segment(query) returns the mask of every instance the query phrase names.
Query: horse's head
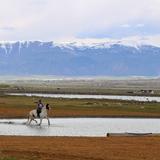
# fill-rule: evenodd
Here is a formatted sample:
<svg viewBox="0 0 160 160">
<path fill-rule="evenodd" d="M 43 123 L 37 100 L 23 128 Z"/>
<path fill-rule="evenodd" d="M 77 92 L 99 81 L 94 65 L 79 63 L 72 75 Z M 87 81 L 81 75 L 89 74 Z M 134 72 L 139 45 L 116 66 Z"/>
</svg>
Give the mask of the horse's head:
<svg viewBox="0 0 160 160">
<path fill-rule="evenodd" d="M 50 109 L 49 104 L 46 104 L 46 109 L 49 110 Z"/>
</svg>

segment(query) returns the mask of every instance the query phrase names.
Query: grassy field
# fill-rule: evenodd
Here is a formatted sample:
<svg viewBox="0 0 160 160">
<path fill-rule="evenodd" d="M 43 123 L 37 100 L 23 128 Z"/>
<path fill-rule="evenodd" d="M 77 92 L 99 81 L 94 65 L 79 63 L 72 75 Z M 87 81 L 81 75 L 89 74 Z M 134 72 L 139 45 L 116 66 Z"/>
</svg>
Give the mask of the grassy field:
<svg viewBox="0 0 160 160">
<path fill-rule="evenodd" d="M 51 108 L 49 112 L 50 117 L 160 117 L 160 103 L 146 102 L 123 101 L 117 100 L 105 100 L 83 99 L 66 99 L 58 98 L 60 99 L 50 98 L 41 98 L 44 104 L 49 103 Z M 36 103 L 34 103 L 40 99 L 36 97 L 14 96 L 5 96 L 1 95 L 0 98 L 0 118 L 23 118 L 27 117 L 27 113 L 31 110 L 36 108 Z"/>
<path fill-rule="evenodd" d="M 101 94 L 122 95 L 141 95 L 156 96 L 160 96 L 160 79 L 158 78 L 133 78 L 135 77 L 129 78 L 102 78 L 98 77 L 82 78 L 75 78 L 57 79 L 53 77 L 51 78 L 46 76 L 43 77 L 14 77 L 6 78 L 0 77 L 0 93 L 7 92 L 23 92 L 40 93 L 63 93 L 84 94 Z M 152 94 L 148 93 L 141 92 L 141 90 L 152 90 L 153 92 Z"/>
</svg>

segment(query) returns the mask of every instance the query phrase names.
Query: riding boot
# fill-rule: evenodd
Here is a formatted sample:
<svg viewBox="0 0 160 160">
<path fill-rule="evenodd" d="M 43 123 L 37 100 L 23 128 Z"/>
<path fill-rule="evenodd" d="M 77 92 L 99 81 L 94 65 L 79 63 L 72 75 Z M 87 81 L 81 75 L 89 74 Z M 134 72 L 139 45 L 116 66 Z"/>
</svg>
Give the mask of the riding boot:
<svg viewBox="0 0 160 160">
<path fill-rule="evenodd" d="M 39 110 L 37 110 L 37 117 L 40 118 L 40 115 L 41 111 Z"/>
</svg>

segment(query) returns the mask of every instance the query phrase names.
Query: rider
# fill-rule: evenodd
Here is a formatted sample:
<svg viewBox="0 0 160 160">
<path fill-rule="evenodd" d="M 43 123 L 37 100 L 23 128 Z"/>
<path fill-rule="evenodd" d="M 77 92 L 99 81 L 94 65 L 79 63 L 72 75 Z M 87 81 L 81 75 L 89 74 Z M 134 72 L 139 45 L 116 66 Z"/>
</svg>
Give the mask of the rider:
<svg viewBox="0 0 160 160">
<path fill-rule="evenodd" d="M 42 99 L 40 99 L 37 104 L 37 117 L 41 117 L 40 116 L 41 111 L 44 106 L 41 100 Z"/>
</svg>

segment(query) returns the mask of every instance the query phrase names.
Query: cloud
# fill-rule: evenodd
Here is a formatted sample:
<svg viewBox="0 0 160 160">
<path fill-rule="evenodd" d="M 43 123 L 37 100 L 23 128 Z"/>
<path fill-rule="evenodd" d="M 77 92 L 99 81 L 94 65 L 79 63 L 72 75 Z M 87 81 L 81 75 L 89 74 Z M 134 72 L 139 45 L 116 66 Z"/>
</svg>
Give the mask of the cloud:
<svg viewBox="0 0 160 160">
<path fill-rule="evenodd" d="M 145 26 L 144 24 L 140 23 L 136 24 L 124 24 L 120 25 L 120 27 L 125 28 L 141 28 Z"/>
<path fill-rule="evenodd" d="M 138 24 L 137 23 L 135 27 L 140 28 L 144 27 L 145 25 L 141 23 Z"/>
<path fill-rule="evenodd" d="M 130 28 L 132 26 L 128 24 L 124 24 L 120 26 L 123 28 Z"/>
<path fill-rule="evenodd" d="M 14 31 L 16 29 L 14 27 L 10 26 L 3 26 L 5 27 L 0 27 L 0 30 L 5 31 Z"/>
<path fill-rule="evenodd" d="M 152 24 L 158 28 L 160 25 L 159 16 L 160 18 L 160 9 L 159 11 L 160 1 L 158 0 L 137 0 L 133 1 L 129 0 L 22 0 L 0 0 L 0 28 L 6 28 L 2 26 L 15 26 L 11 33 L 10 30 L 0 29 L 0 36 L 1 40 L 35 40 L 33 39 L 51 40 L 60 38 L 81 37 L 79 36 L 92 37 L 104 33 L 108 32 L 114 29 L 114 33 L 110 32 L 110 34 L 118 34 L 120 25 L 122 29 L 123 28 L 132 28 L 129 32 L 138 33 L 134 31 L 133 32 L 133 28 L 145 28 L 145 24 Z M 120 35 L 123 36 L 123 31 Z M 103 36 L 107 36 L 105 33 Z"/>
</svg>

